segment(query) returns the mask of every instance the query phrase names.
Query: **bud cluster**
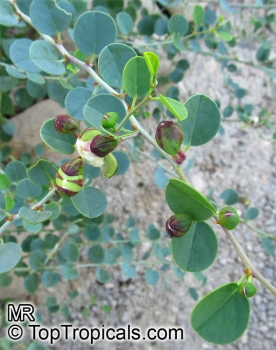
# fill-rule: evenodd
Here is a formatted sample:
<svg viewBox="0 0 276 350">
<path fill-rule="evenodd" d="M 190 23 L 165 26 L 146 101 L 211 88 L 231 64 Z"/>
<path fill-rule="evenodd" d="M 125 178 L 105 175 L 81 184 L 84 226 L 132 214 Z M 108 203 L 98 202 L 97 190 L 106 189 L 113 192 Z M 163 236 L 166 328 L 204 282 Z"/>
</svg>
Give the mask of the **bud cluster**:
<svg viewBox="0 0 276 350">
<path fill-rule="evenodd" d="M 67 115 L 59 115 L 54 120 L 54 126 L 58 132 L 64 134 L 73 133 L 77 139 L 75 147 L 80 156 L 75 159 L 63 164 L 56 174 L 56 189 L 58 194 L 62 197 L 71 197 L 77 194 L 83 185 L 83 181 L 84 163 L 88 164 L 95 167 L 100 167 L 105 164 L 104 176 L 108 178 L 112 177 L 116 172 L 118 168 L 118 164 L 116 158 L 111 153 L 118 145 L 118 139 L 112 136 L 104 136 L 102 132 L 93 127 L 87 128 L 78 135 L 77 132 L 79 125 L 78 121 Z M 103 119 L 103 124 L 107 128 L 114 127 L 118 119 L 117 113 L 109 112 Z"/>
</svg>

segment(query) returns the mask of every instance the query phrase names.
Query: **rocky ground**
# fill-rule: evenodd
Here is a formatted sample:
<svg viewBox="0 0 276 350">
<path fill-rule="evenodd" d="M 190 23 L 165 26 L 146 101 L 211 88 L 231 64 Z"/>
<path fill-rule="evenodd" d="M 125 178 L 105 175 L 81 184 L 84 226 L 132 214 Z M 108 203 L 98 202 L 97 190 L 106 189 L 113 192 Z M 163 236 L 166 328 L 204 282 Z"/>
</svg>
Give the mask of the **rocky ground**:
<svg viewBox="0 0 276 350">
<path fill-rule="evenodd" d="M 130 343 L 98 342 L 92 347 L 97 350 L 118 349 L 183 349 L 187 350 L 208 349 L 218 349 L 222 347 L 205 342 L 192 329 L 189 321 L 191 312 L 196 303 L 188 293 L 186 285 L 198 286 L 198 281 L 190 274 L 186 274 L 184 282 L 179 282 L 167 275 L 168 292 L 164 290 L 162 280 L 155 286 L 149 286 L 144 282 L 143 269 L 138 269 L 138 274 L 132 281 L 123 279 L 119 268 L 112 268 L 111 272 L 112 278 L 110 283 L 103 285 L 96 282 L 95 270 L 91 269 L 82 270 L 78 279 L 70 283 L 65 282 L 52 289 L 40 288 L 33 300 L 43 317 L 43 325 L 52 326 L 64 322 L 64 317 L 60 314 L 48 314 L 45 305 L 46 298 L 53 294 L 61 305 L 67 304 L 69 308 L 69 315 L 74 326 L 91 327 L 130 325 L 145 330 L 150 327 L 182 327 L 186 333 L 184 341 L 168 342 L 134 342 Z M 189 178 L 196 188 L 206 195 L 210 189 L 214 187 L 214 195 L 220 204 L 219 195 L 224 189 L 232 188 L 238 191 L 241 197 L 250 199 L 250 206 L 257 206 L 261 213 L 253 223 L 257 228 L 275 235 L 276 219 L 276 160 L 275 147 L 269 142 L 260 138 L 257 131 L 252 127 L 243 129 L 243 123 L 223 121 L 224 135 L 218 135 L 210 142 L 204 146 L 192 148 L 188 151 L 187 158 L 194 158 L 194 165 L 189 173 Z M 116 226 L 120 227 L 130 215 L 135 215 L 138 229 L 144 232 L 149 223 L 154 223 L 162 231 L 170 212 L 164 199 L 164 192 L 156 187 L 153 176 L 156 165 L 149 160 L 143 159 L 142 163 L 132 163 L 128 172 L 124 175 L 115 177 L 108 181 L 102 178 L 96 181 L 95 185 L 106 190 L 109 201 L 108 212 L 115 214 L 118 219 Z M 252 350 L 269 350 L 275 347 L 276 337 L 275 326 L 276 312 L 275 297 L 257 281 L 258 294 L 250 300 L 252 308 L 249 327 L 243 336 L 233 344 L 226 345 L 223 349 Z M 223 107 L 227 106 L 231 101 L 219 63 L 212 58 L 185 51 L 177 57 L 188 59 L 191 65 L 179 87 L 181 93 L 180 100 L 184 101 L 194 93 L 203 93 L 214 99 L 219 99 Z M 235 251 L 220 228 L 214 226 L 219 242 L 219 253 L 213 265 L 204 271 L 207 281 L 204 287 L 198 290 L 199 297 L 230 281 L 237 281 L 243 274 L 243 267 Z M 248 91 L 243 102 L 255 104 L 255 115 L 263 108 L 273 112 L 272 125 L 276 123 L 275 100 L 269 80 L 262 71 L 238 63 L 238 71 L 232 76 L 235 81 Z M 275 256 L 267 256 L 260 243 L 260 238 L 257 233 L 240 224 L 234 232 L 237 238 L 256 267 L 267 279 L 275 284 Z M 43 121 L 60 113 L 60 108 L 53 101 L 43 101 L 15 118 L 20 135 L 24 135 L 24 118 L 28 118 L 28 137 L 26 142 L 36 143 L 33 138 Z M 60 341 L 53 349 L 88 349 L 88 343 L 67 343 Z M 142 120 L 142 124 L 153 136 L 157 125 L 156 120 Z M 238 48 L 243 57 L 252 55 L 252 51 L 245 44 Z M 80 292 L 73 302 L 69 300 L 68 295 L 74 287 Z M 235 206 L 242 215 L 247 208 L 242 202 Z M 266 138 L 272 133 L 265 129 L 259 129 Z M 108 305 L 111 310 L 107 313 L 102 310 L 102 305 Z M 99 296 L 93 306 L 90 300 L 93 295 Z M 82 312 L 85 306 L 89 313 L 84 318 Z M 145 146 L 145 151 L 152 152 L 151 147 Z M 141 247 L 145 251 L 150 248 L 145 245 Z M 128 146 L 123 145 L 122 150 L 128 150 Z"/>
</svg>

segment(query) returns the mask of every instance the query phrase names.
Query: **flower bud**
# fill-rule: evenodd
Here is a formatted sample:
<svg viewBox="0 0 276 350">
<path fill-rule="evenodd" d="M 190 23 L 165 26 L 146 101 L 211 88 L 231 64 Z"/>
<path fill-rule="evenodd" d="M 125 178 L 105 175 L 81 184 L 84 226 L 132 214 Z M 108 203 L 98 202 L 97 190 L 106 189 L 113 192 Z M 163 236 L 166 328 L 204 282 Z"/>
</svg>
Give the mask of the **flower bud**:
<svg viewBox="0 0 276 350">
<path fill-rule="evenodd" d="M 254 296 L 257 290 L 256 286 L 253 284 L 249 282 L 244 282 L 246 283 L 241 283 L 238 287 L 238 293 L 245 297 L 251 298 L 250 297 Z"/>
<path fill-rule="evenodd" d="M 185 214 L 175 214 L 168 219 L 166 223 L 166 230 L 168 234 L 169 234 L 171 238 L 176 238 L 181 237 L 186 233 L 188 232 L 192 224 L 192 218 L 189 216 Z"/>
<path fill-rule="evenodd" d="M 104 158 L 105 160 L 105 166 L 104 177 L 109 178 L 110 178 L 115 175 L 118 169 L 118 163 L 115 157 L 114 157 L 112 153 L 110 153 Z"/>
<path fill-rule="evenodd" d="M 82 141 L 92 141 L 94 137 L 98 135 L 102 135 L 102 133 L 98 130 L 95 128 L 89 127 L 91 128 L 85 128 L 87 129 L 83 130 L 79 137 Z"/>
<path fill-rule="evenodd" d="M 107 112 L 106 115 L 103 116 L 102 122 L 102 126 L 105 128 L 113 128 L 116 124 L 118 120 L 118 114 L 115 112 Z"/>
<path fill-rule="evenodd" d="M 77 131 L 79 127 L 79 124 L 77 120 L 68 115 L 58 115 L 54 120 L 54 125 L 56 130 L 60 133 L 66 134 L 71 133 L 73 133 Z"/>
<path fill-rule="evenodd" d="M 63 198 L 71 197 L 77 194 L 83 186 L 84 163 L 81 157 L 78 157 L 62 165 L 58 170 L 56 174 L 56 189 L 58 194 Z"/>
<path fill-rule="evenodd" d="M 217 223 L 230 230 L 234 229 L 238 224 L 239 220 L 239 216 L 236 210 L 233 208 L 229 206 L 227 206 L 220 210 L 219 215 L 219 219 L 217 222 Z"/>
<path fill-rule="evenodd" d="M 184 137 L 184 135 L 179 125 L 172 121 L 164 121 L 159 124 L 157 128 L 155 137 L 156 141 L 160 148 L 164 150 L 167 153 L 173 156 L 175 156 L 180 150 Z"/>
<path fill-rule="evenodd" d="M 78 138 L 75 146 L 77 151 L 82 158 L 83 158 L 84 162 L 95 167 L 101 167 L 104 163 L 104 159 L 95 155 L 95 154 L 91 152 L 90 147 L 91 141 L 98 135 L 102 135 L 102 133 L 96 129 L 94 128 L 87 128 L 82 132 Z"/>
<path fill-rule="evenodd" d="M 97 156 L 100 157 L 104 157 L 115 149 L 118 145 L 118 140 L 110 136 L 96 135 L 91 142 L 90 147 L 91 152 Z"/>
</svg>

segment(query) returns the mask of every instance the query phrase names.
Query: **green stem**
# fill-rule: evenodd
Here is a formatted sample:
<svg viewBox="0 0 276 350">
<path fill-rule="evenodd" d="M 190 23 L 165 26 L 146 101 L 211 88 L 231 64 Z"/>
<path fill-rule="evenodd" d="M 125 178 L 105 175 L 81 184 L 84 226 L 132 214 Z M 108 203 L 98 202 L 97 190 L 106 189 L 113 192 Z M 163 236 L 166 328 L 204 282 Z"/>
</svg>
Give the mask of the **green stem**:
<svg viewBox="0 0 276 350">
<path fill-rule="evenodd" d="M 55 195 L 55 189 L 51 189 L 48 194 L 40 201 L 38 203 L 31 207 L 33 209 L 37 207 L 38 206 L 43 206 L 49 199 Z M 20 218 L 19 214 L 17 214 L 13 216 L 11 220 L 6 221 L 0 228 L 0 237 L 3 232 L 4 232 L 7 227 L 9 227 L 12 222 Z"/>
<path fill-rule="evenodd" d="M 247 227 L 261 235 L 263 235 L 271 238 L 276 239 L 276 235 L 270 234 L 258 229 L 250 224 L 246 221 L 240 218 L 240 222 L 246 225 Z"/>
<path fill-rule="evenodd" d="M 222 226 L 221 226 L 223 230 L 233 246 L 241 260 L 244 265 L 245 269 L 247 269 L 248 268 L 251 272 L 252 276 L 254 277 L 273 294 L 276 296 L 276 289 L 254 266 L 250 260 L 237 240 L 233 233 Z M 217 221 L 219 219 L 218 218 L 215 214 L 214 217 Z"/>
<path fill-rule="evenodd" d="M 150 89 L 145 97 L 144 97 L 142 101 L 141 101 L 134 107 L 129 111 L 126 114 L 126 115 L 118 126 L 116 130 L 118 133 L 121 130 L 127 121 L 131 116 L 133 114 L 142 106 L 147 102 L 148 102 L 149 98 L 150 95 L 153 89 Z M 137 98 L 138 97 L 135 97 L 135 103 Z"/>
</svg>

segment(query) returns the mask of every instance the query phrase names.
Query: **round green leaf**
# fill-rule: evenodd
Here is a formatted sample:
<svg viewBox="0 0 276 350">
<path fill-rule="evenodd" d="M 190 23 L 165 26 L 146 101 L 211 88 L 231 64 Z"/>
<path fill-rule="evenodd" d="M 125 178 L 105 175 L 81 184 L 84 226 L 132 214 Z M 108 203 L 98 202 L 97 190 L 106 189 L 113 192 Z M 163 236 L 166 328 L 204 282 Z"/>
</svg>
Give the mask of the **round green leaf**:
<svg viewBox="0 0 276 350">
<path fill-rule="evenodd" d="M 40 32 L 44 34 L 51 35 L 56 35 L 58 31 L 59 33 L 66 29 L 69 25 L 73 16 L 64 10 L 59 7 L 57 3 L 53 0 L 33 0 L 29 11 L 32 22 L 35 28 Z"/>
<path fill-rule="evenodd" d="M 83 109 L 87 102 L 91 97 L 92 96 L 92 92 L 88 88 L 82 87 L 76 87 L 68 92 L 65 99 L 65 106 L 69 114 L 78 120 L 82 120 L 86 119 L 84 118 Z"/>
<path fill-rule="evenodd" d="M 33 270 L 38 271 L 43 267 L 44 262 L 46 259 L 47 258 L 45 253 L 44 252 L 40 250 L 35 250 L 37 251 L 32 251 L 29 256 L 29 262 L 30 266 Z"/>
<path fill-rule="evenodd" d="M 15 67 L 11 65 L 6 65 L 5 68 L 8 74 L 19 79 L 25 79 L 26 77 L 26 75 L 22 73 Z"/>
<path fill-rule="evenodd" d="M 160 98 L 160 102 L 175 116 L 179 121 L 181 121 L 187 118 L 188 114 L 188 112 L 186 108 L 183 104 L 176 100 L 169 97 L 164 97 L 161 93 L 159 97 Z"/>
<path fill-rule="evenodd" d="M 106 283 L 110 280 L 110 276 L 108 272 L 102 268 L 97 268 L 96 273 L 96 277 L 98 281 L 98 282 L 102 283 Z"/>
<path fill-rule="evenodd" d="M 29 12 L 30 6 L 32 2 L 32 0 L 17 0 L 16 2 L 19 8 L 22 12 L 28 16 L 29 16 Z"/>
<path fill-rule="evenodd" d="M 199 5 L 196 5 L 193 10 L 193 19 L 195 23 L 196 27 L 197 27 L 203 22 L 205 14 L 203 7 Z"/>
<path fill-rule="evenodd" d="M 71 262 L 69 262 L 63 266 L 62 269 L 62 273 L 63 277 L 67 280 L 73 280 L 77 278 L 78 276 L 78 271 Z"/>
<path fill-rule="evenodd" d="M 37 83 L 33 81 L 28 79 L 26 86 L 28 94 L 32 97 L 35 98 L 41 98 L 45 97 L 45 96 L 47 92 L 46 84 Z"/>
<path fill-rule="evenodd" d="M 135 51 L 127 45 L 114 43 L 116 44 L 111 44 L 105 47 L 101 52 L 99 56 L 98 62 L 99 70 L 101 76 L 107 83 L 113 87 L 118 88 L 122 87 L 122 77 L 124 68 L 127 62 L 133 57 L 137 56 Z"/>
<path fill-rule="evenodd" d="M 95 54 L 99 54 L 102 50 L 105 47 L 109 44 L 114 42 L 116 38 L 116 26 L 114 21 L 111 16 L 102 12 L 94 11 L 86 12 L 79 17 L 75 25 L 74 32 L 74 36 L 75 42 L 78 48 L 84 53 L 88 55 Z"/>
<path fill-rule="evenodd" d="M 254 220 L 259 215 L 259 211 L 258 208 L 252 207 L 250 207 L 245 214 L 245 220 Z"/>
<path fill-rule="evenodd" d="M 75 149 L 74 145 L 75 145 L 76 140 L 73 134 L 62 134 L 57 131 L 54 126 L 54 119 L 50 119 L 43 124 L 40 131 L 40 135 L 45 144 L 56 151 L 63 154 L 70 154 L 74 153 Z"/>
<path fill-rule="evenodd" d="M 28 79 L 32 81 L 37 84 L 45 84 L 45 78 L 41 75 L 38 73 L 30 72 L 26 72 L 27 74 Z"/>
<path fill-rule="evenodd" d="M 53 181 L 55 180 L 56 174 L 58 168 L 48 161 L 43 159 L 40 159 L 37 163 L 28 169 L 28 176 L 31 181 L 39 186 L 48 185 Z"/>
<path fill-rule="evenodd" d="M 29 51 L 30 47 L 33 42 L 32 40 L 28 39 L 17 39 L 11 44 L 10 49 L 10 57 L 14 64 L 19 68 L 27 72 L 29 72 L 36 73 L 40 71 L 40 67 L 39 69 L 32 61 L 30 57 Z"/>
<path fill-rule="evenodd" d="M 129 60 L 125 67 L 123 71 L 123 84 L 124 88 L 129 96 L 133 97 L 137 97 L 146 95 L 150 89 L 150 78 L 151 76 L 148 67 L 146 63 L 145 58 L 141 57 L 134 57 Z"/>
<path fill-rule="evenodd" d="M 82 189 L 81 189 L 77 195 L 72 198 L 72 201 L 77 210 L 83 215 L 89 218 L 94 218 L 99 216 L 104 213 L 107 207 L 107 199 L 104 193 L 100 190 L 96 188 L 90 187 L 86 187 Z"/>
<path fill-rule="evenodd" d="M 218 249 L 218 245 L 217 238 L 213 230 L 207 223 L 203 222 L 198 222 L 193 224 L 187 233 L 183 236 L 179 238 L 172 238 L 171 242 L 172 252 L 173 257 L 176 264 L 183 270 L 191 272 L 195 272 L 204 270 L 212 264 L 216 257 Z"/>
<path fill-rule="evenodd" d="M 15 26 L 17 25 L 19 20 L 19 16 L 16 16 L 14 12 L 13 13 L 13 8 L 11 4 L 7 1 L 3 0 L 0 0 L 0 25 L 6 26 L 8 27 Z"/>
<path fill-rule="evenodd" d="M 169 183 L 166 189 L 166 200 L 171 210 L 176 214 L 184 213 L 192 217 L 194 221 L 203 221 L 208 219 L 217 212 L 216 210 L 210 202 L 200 193 L 191 186 L 182 181 L 178 179 L 170 179 Z"/>
<path fill-rule="evenodd" d="M 217 34 L 222 40 L 227 41 L 227 42 L 232 40 L 233 38 L 233 37 L 230 33 L 223 31 L 218 31 L 216 32 Z"/>
<path fill-rule="evenodd" d="M 200 94 L 196 94 L 189 98 L 184 105 L 187 108 L 189 117 L 183 121 L 179 122 L 179 124 L 184 133 L 184 145 L 198 146 L 206 143 L 212 139 L 216 134 L 218 132 L 221 120 L 220 111 L 215 102 L 205 95 Z"/>
<path fill-rule="evenodd" d="M 139 22 L 137 28 L 139 32 L 139 34 L 144 35 L 151 36 L 154 32 L 154 30 L 155 20 L 153 16 L 146 15 L 148 16 L 144 16 Z"/>
<path fill-rule="evenodd" d="M 144 52 L 143 55 L 145 59 L 149 70 L 151 75 L 153 76 L 156 75 L 159 67 L 159 57 L 153 52 Z"/>
<path fill-rule="evenodd" d="M 26 167 L 22 162 L 14 160 L 14 161 L 9 162 L 5 168 L 5 174 L 9 177 L 10 181 L 15 182 L 17 182 L 25 178 L 27 178 L 27 171 Z"/>
<path fill-rule="evenodd" d="M 185 59 L 182 59 L 178 61 L 176 67 L 176 68 L 180 69 L 184 71 L 188 70 L 190 66 L 189 62 Z"/>
<path fill-rule="evenodd" d="M 125 261 L 122 265 L 122 271 L 123 275 L 127 278 L 133 278 L 136 274 L 136 270 L 135 266 L 131 266 L 128 261 Z"/>
<path fill-rule="evenodd" d="M 122 11 L 122 12 L 117 13 L 116 17 L 116 21 L 119 28 L 123 35 L 127 35 L 132 29 L 133 25 L 133 21 L 131 16 L 126 12 Z"/>
<path fill-rule="evenodd" d="M 169 78 L 172 82 L 176 83 L 180 82 L 183 78 L 184 74 L 183 70 L 182 70 L 178 68 L 176 68 L 176 69 L 172 71 L 169 75 Z"/>
<path fill-rule="evenodd" d="M 263 237 L 261 240 L 261 242 L 262 246 L 265 251 L 267 255 L 274 255 L 275 247 L 273 240 L 267 237 Z"/>
<path fill-rule="evenodd" d="M 23 226 L 27 231 L 31 233 L 36 234 L 40 232 L 42 230 L 43 226 L 41 223 L 35 224 L 36 225 L 31 224 L 24 220 L 23 222 Z"/>
<path fill-rule="evenodd" d="M 17 244 L 13 242 L 6 242 L 8 243 L 1 244 L 0 247 L 0 274 L 5 273 L 9 271 L 17 265 L 20 260 L 22 252 L 21 247 Z"/>
<path fill-rule="evenodd" d="M 79 256 L 78 247 L 73 243 L 67 243 L 67 244 L 63 246 L 60 252 L 62 256 L 64 259 L 72 262 L 76 262 L 77 261 Z"/>
<path fill-rule="evenodd" d="M 35 184 L 28 179 L 22 179 L 18 184 L 15 192 L 19 198 L 25 199 L 30 198 L 28 197 L 34 198 L 38 197 L 41 193 L 41 187 Z"/>
<path fill-rule="evenodd" d="M 180 35 L 182 37 L 185 35 L 188 30 L 189 26 L 189 24 L 185 17 L 180 14 L 175 14 L 169 19 L 168 24 L 168 28 L 169 32 L 171 35 L 175 33 L 176 34 Z"/>
<path fill-rule="evenodd" d="M 159 277 L 159 273 L 151 268 L 147 268 L 146 272 L 145 273 L 145 279 L 147 284 L 152 285 L 156 285 L 158 283 Z"/>
<path fill-rule="evenodd" d="M 15 113 L 13 102 L 9 95 L 7 93 L 3 93 L 2 96 L 1 105 L 1 109 L 3 113 L 3 114 L 8 115 L 14 115 Z"/>
<path fill-rule="evenodd" d="M 226 107 L 223 111 L 223 116 L 226 118 L 230 117 L 233 113 L 234 112 L 234 108 L 233 107 L 229 105 L 229 106 Z"/>
<path fill-rule="evenodd" d="M 63 63 L 59 61 L 58 55 L 52 45 L 45 41 L 41 40 L 37 40 L 31 44 L 30 49 L 30 57 L 33 62 L 43 71 L 49 74 L 56 75 L 61 75 L 65 73 L 65 67 Z"/>
<path fill-rule="evenodd" d="M 258 49 L 256 54 L 256 58 L 259 62 L 263 62 L 267 60 L 268 60 L 270 53 L 270 47 L 267 45 L 263 45 L 265 44 L 261 45 Z"/>
<path fill-rule="evenodd" d="M 52 213 L 51 220 L 54 220 L 58 218 L 60 214 L 61 210 L 61 208 L 60 204 L 59 204 L 55 202 L 51 202 L 49 203 L 44 206 L 45 210 L 53 212 Z"/>
<path fill-rule="evenodd" d="M 64 102 L 66 95 L 68 92 L 68 90 L 63 87 L 59 82 L 55 81 L 48 81 L 47 86 L 47 90 L 49 98 L 56 102 L 60 104 L 61 107 L 64 107 Z"/>
<path fill-rule="evenodd" d="M 129 158 L 126 153 L 120 151 L 116 151 L 112 153 L 116 159 L 118 164 L 118 169 L 115 175 L 120 175 L 124 174 L 127 170 L 129 168 L 130 162 Z"/>
<path fill-rule="evenodd" d="M 24 282 L 24 286 L 28 293 L 33 294 L 36 292 L 40 282 L 39 277 L 37 273 L 33 273 L 25 277 Z"/>
<path fill-rule="evenodd" d="M 11 90 L 17 85 L 18 81 L 15 77 L 7 76 L 1 76 L 0 79 L 0 92 L 7 92 Z"/>
<path fill-rule="evenodd" d="M 160 36 L 164 35 L 168 33 L 168 22 L 167 18 L 160 18 L 155 22 L 154 27 L 154 32 L 159 36 Z"/>
<path fill-rule="evenodd" d="M 99 130 L 101 130 L 102 121 L 102 117 L 108 112 L 116 112 L 119 117 L 119 122 L 125 117 L 126 111 L 124 106 L 121 100 L 113 95 L 109 94 L 100 94 L 95 96 L 94 96 L 88 100 L 85 106 L 83 111 L 85 119 L 93 126 Z"/>
<path fill-rule="evenodd" d="M 31 106 L 34 101 L 34 98 L 29 95 L 27 91 L 27 89 L 22 87 L 23 88 L 18 89 L 15 93 L 15 98 L 16 104 L 20 107 L 24 109 L 29 107 L 30 106 Z"/>
<path fill-rule="evenodd" d="M 99 245 L 95 245 L 89 249 L 88 253 L 88 257 L 92 263 L 99 263 L 99 264 L 103 262 L 104 258 L 104 249 Z"/>
<path fill-rule="evenodd" d="M 85 236 L 88 240 L 94 241 L 98 239 L 100 237 L 101 233 L 101 232 L 97 224 L 93 223 L 92 223 L 84 227 L 84 232 L 83 232 Z"/>
<path fill-rule="evenodd" d="M 229 283 L 218 288 L 205 296 L 195 307 L 191 316 L 191 323 L 194 330 L 204 339 L 209 342 L 217 344 L 227 344 L 235 341 L 242 335 L 248 326 L 250 311 L 250 305 L 248 299 L 240 295 L 237 291 L 238 284 L 234 283 Z"/>
<path fill-rule="evenodd" d="M 157 186 L 161 189 L 165 190 L 166 187 L 168 183 L 169 179 L 165 173 L 165 170 L 164 172 L 163 168 L 158 167 L 155 171 L 154 175 L 154 179 Z"/>
<path fill-rule="evenodd" d="M 236 72 L 237 70 L 237 66 L 234 64 L 230 64 L 227 66 L 227 70 L 230 72 Z"/>
<path fill-rule="evenodd" d="M 9 185 L 10 185 L 10 181 L 8 176 L 5 174 L 0 174 L 0 188 L 1 190 L 5 190 L 8 189 Z"/>
<path fill-rule="evenodd" d="M 220 194 L 220 198 L 222 198 L 224 200 L 225 204 L 230 205 L 236 204 L 239 200 L 239 196 L 237 192 L 235 190 L 231 189 L 226 189 Z"/>
<path fill-rule="evenodd" d="M 19 215 L 22 219 L 27 221 L 32 224 L 35 224 L 46 221 L 51 217 L 52 217 L 53 213 L 50 211 L 43 211 L 39 213 L 36 211 L 30 208 L 26 207 L 21 207 L 19 211 Z"/>
</svg>

